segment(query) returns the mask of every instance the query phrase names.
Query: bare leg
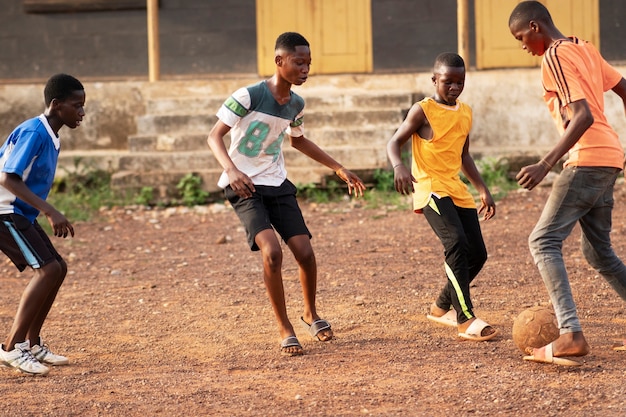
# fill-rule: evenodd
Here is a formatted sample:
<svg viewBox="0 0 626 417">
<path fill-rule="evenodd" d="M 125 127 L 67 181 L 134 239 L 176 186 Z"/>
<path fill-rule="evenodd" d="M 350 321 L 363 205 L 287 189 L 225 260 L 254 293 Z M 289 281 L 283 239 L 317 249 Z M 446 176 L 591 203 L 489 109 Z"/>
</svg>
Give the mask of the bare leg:
<svg viewBox="0 0 626 417">
<path fill-rule="evenodd" d="M 266 229 L 256 235 L 255 240 L 261 251 L 263 263 L 263 276 L 268 295 L 276 318 L 278 323 L 279 332 L 282 339 L 291 336 L 295 336 L 295 332 L 288 318 L 286 306 L 282 276 L 282 262 L 283 256 L 279 241 L 273 229 Z M 295 346 L 282 349 L 286 353 L 296 354 L 302 352 L 302 348 Z"/>
<path fill-rule="evenodd" d="M 294 255 L 299 267 L 299 277 L 303 292 L 304 306 L 303 318 L 309 325 L 320 318 L 316 310 L 317 272 L 316 259 L 308 235 L 298 235 L 289 239 L 287 243 Z M 333 335 L 332 329 L 326 329 L 319 332 L 317 336 L 322 341 L 326 341 L 332 339 Z"/>
<path fill-rule="evenodd" d="M 23 292 L 12 327 L 8 336 L 5 342 L 5 349 L 12 350 L 15 344 L 22 342 L 31 337 L 39 337 L 39 333 L 52 305 L 65 276 L 66 267 L 57 262 L 51 262 L 39 269 L 35 270 L 35 275 L 31 280 Z"/>
</svg>

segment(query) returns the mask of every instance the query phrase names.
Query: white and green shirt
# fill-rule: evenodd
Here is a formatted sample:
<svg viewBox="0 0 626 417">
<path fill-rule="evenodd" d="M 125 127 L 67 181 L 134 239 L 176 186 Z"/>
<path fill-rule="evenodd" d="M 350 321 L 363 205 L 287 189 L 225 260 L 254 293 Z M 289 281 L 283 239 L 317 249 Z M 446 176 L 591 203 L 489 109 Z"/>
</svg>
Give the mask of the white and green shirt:
<svg viewBox="0 0 626 417">
<path fill-rule="evenodd" d="M 217 112 L 217 116 L 222 122 L 231 127 L 231 143 L 228 153 L 236 167 L 250 177 L 255 185 L 280 186 L 287 177 L 282 149 L 282 145 L 286 135 L 298 137 L 303 135 L 303 119 L 304 99 L 292 91 L 290 101 L 283 105 L 279 105 L 268 88 L 265 80 L 256 84 L 237 90 L 227 99 Z M 218 186 L 224 188 L 229 185 L 229 178 L 224 171 L 218 182 Z"/>
</svg>

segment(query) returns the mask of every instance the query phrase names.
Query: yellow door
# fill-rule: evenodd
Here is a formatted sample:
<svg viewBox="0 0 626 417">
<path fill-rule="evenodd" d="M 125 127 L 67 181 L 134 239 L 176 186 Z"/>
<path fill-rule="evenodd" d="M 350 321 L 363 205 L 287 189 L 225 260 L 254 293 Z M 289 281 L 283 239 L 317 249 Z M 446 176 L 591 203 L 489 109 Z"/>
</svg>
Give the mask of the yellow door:
<svg viewBox="0 0 626 417">
<path fill-rule="evenodd" d="M 305 36 L 311 45 L 312 59 L 311 74 L 352 73 L 368 73 L 372 71 L 371 0 L 256 0 L 258 73 L 266 77 L 274 73 L 274 47 L 277 36 L 286 31 L 295 31 Z"/>
<path fill-rule="evenodd" d="M 476 0 L 475 6 L 476 40 L 476 65 L 477 69 L 516 67 L 525 67 L 540 66 L 541 57 L 534 57 L 521 50 L 521 44 L 512 37 L 508 27 L 508 20 L 511 12 L 520 1 L 516 0 Z M 569 36 L 574 35 L 580 38 L 591 42 L 599 49 L 599 0 L 542 0 L 541 2 L 548 8 L 556 25 L 564 35 Z"/>
</svg>

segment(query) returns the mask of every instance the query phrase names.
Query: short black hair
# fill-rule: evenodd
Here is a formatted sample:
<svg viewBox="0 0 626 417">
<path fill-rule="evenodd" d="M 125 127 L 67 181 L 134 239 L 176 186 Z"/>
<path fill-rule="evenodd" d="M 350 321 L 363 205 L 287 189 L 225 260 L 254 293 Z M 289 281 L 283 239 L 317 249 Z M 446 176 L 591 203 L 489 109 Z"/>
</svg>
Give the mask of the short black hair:
<svg viewBox="0 0 626 417">
<path fill-rule="evenodd" d="M 465 64 L 462 57 L 456 53 L 450 52 L 445 52 L 438 55 L 435 60 L 434 67 L 435 72 L 439 67 L 444 66 L 458 68 L 465 68 Z"/>
<path fill-rule="evenodd" d="M 523 1 L 517 5 L 511 13 L 509 20 L 509 27 L 517 26 L 520 24 L 525 24 L 531 21 L 543 22 L 544 23 L 553 24 L 552 18 L 547 8 L 541 3 L 537 1 Z"/>
<path fill-rule="evenodd" d="M 71 75 L 60 73 L 62 74 L 56 74 L 49 78 L 44 89 L 44 95 L 45 105 L 47 106 L 55 99 L 62 101 L 69 97 L 73 93 L 78 90 L 84 90 L 82 83 L 77 79 Z"/>
<path fill-rule="evenodd" d="M 310 46 L 308 41 L 301 34 L 294 32 L 285 32 L 278 36 L 275 46 L 275 50 L 281 49 L 286 50 L 290 52 L 295 52 L 295 48 L 298 46 Z"/>
</svg>

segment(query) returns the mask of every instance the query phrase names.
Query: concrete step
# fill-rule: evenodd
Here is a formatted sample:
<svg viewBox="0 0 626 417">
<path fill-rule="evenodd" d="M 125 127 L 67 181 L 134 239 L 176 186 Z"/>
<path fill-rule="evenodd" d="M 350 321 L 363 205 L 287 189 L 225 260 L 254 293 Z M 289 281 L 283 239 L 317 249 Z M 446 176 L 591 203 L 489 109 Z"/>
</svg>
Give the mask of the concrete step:
<svg viewBox="0 0 626 417">
<path fill-rule="evenodd" d="M 335 89 L 324 92 L 317 90 L 300 93 L 305 100 L 307 111 L 335 109 L 353 109 L 357 108 L 378 109 L 408 109 L 414 101 L 421 99 L 410 93 L 389 92 L 381 93 L 365 93 L 361 91 L 343 91 Z M 189 114 L 215 114 L 227 97 L 179 97 L 152 99 L 146 102 L 146 113 L 156 115 Z"/>
<path fill-rule="evenodd" d="M 140 172 L 167 171 L 176 171 L 187 170 L 187 172 L 210 169 L 221 169 L 219 164 L 211 151 L 207 149 L 202 151 L 150 152 L 133 152 L 118 157 L 116 170 Z M 355 166 L 360 167 L 385 167 L 387 163 L 386 151 L 384 146 L 368 146 L 356 147 L 340 146 L 338 147 L 328 147 L 324 150 L 338 161 L 348 168 Z M 293 148 L 286 148 L 284 154 L 287 168 L 292 167 L 304 167 L 315 168 L 320 164 Z"/>
<path fill-rule="evenodd" d="M 403 119 L 404 113 L 402 109 L 369 109 L 347 110 L 336 110 L 329 109 L 305 113 L 305 129 L 328 128 L 342 129 L 358 127 L 363 128 L 376 128 L 382 126 L 392 126 L 397 127 Z M 207 135 L 217 120 L 216 115 L 202 114 L 148 114 L 137 118 L 137 134 L 142 135 L 167 134 L 182 132 L 203 133 Z"/>
<path fill-rule="evenodd" d="M 324 149 L 333 146 L 359 146 L 363 144 L 370 146 L 378 145 L 384 147 L 395 131 L 395 128 L 365 128 L 358 127 L 346 129 L 318 128 L 305 129 L 305 136 Z M 168 134 L 132 135 L 128 137 L 129 152 L 172 152 L 202 150 L 208 150 L 207 133 L 172 132 Z M 225 141 L 227 148 L 231 137 L 227 134 Z M 290 146 L 286 143 L 285 149 Z"/>
<path fill-rule="evenodd" d="M 137 134 L 142 135 L 147 135 L 164 134 L 185 132 L 204 133 L 206 136 L 217 120 L 217 117 L 213 114 L 165 114 L 161 115 L 157 114 L 147 114 L 136 118 L 137 130 Z"/>
<path fill-rule="evenodd" d="M 209 150 L 207 141 L 208 133 L 188 133 L 182 132 L 180 133 L 141 135 L 133 135 L 128 137 L 129 152 L 173 152 L 201 150 Z"/>
<path fill-rule="evenodd" d="M 139 172 L 149 173 L 164 170 L 179 170 L 187 173 L 200 170 L 211 170 L 222 171 L 213 154 L 208 147 L 201 151 L 196 150 L 184 152 L 131 152 L 124 150 L 103 150 L 61 151 L 59 158 L 57 176 L 61 177 L 70 172 L 87 172 L 97 170 L 101 170 L 109 172 L 126 171 L 130 168 Z M 385 146 L 373 145 L 369 142 L 367 146 L 356 148 L 352 146 L 331 146 L 323 148 L 328 153 L 351 170 L 363 170 L 373 161 L 376 165 L 370 168 L 388 168 Z M 502 147 L 498 148 L 473 146 L 470 151 L 475 160 L 486 158 L 504 159 L 517 167 L 520 163 L 529 164 L 537 161 L 548 149 Z M 285 147 L 286 164 L 290 174 L 294 170 L 300 168 L 312 171 L 328 169 L 312 160 L 293 148 Z M 166 164 L 165 168 L 161 169 L 161 164 Z"/>
<path fill-rule="evenodd" d="M 93 151 L 89 150 L 69 151 L 62 150 L 59 155 L 56 177 L 62 177 L 69 173 L 85 173 L 98 170 L 109 172 L 115 172 L 119 170 L 120 160 L 128 156 L 129 152 L 125 150 L 99 150 Z"/>
</svg>

